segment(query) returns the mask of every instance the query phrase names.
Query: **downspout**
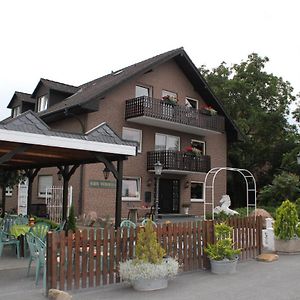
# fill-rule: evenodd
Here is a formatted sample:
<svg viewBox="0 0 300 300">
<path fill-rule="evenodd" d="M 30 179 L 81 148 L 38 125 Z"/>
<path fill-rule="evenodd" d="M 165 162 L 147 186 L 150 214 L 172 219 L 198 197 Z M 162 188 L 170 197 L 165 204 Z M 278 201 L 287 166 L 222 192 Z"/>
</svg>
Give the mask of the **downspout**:
<svg viewBox="0 0 300 300">
<path fill-rule="evenodd" d="M 79 171 L 79 187 L 80 185 L 79 193 L 78 212 L 79 215 L 82 215 L 84 207 L 83 204 L 83 183 L 84 171 L 84 167 L 81 163 Z M 67 117 L 69 116 L 73 118 L 79 122 L 81 127 L 81 133 L 84 134 L 85 134 L 86 131 L 84 122 L 76 115 L 75 114 L 70 112 L 68 108 L 67 107 L 64 111 L 64 115 Z"/>
</svg>

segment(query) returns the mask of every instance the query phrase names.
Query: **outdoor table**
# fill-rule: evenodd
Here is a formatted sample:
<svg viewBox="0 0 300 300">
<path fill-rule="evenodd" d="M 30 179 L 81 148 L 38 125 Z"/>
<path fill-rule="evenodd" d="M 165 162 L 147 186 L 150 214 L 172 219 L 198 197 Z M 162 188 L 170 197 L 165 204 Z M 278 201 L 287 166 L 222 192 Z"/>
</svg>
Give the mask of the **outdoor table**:
<svg viewBox="0 0 300 300">
<path fill-rule="evenodd" d="M 20 225 L 14 224 L 16 225 L 12 225 L 10 229 L 10 235 L 14 236 L 14 237 L 19 239 L 20 241 L 20 256 L 23 257 L 24 257 L 24 237 L 29 231 L 31 227 L 28 225 Z"/>
</svg>

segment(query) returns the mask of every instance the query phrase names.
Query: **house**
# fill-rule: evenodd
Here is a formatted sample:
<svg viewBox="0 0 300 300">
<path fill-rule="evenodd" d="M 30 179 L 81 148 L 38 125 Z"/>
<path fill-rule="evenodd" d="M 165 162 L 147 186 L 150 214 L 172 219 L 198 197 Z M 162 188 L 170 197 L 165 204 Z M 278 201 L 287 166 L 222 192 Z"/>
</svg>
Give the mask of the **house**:
<svg viewBox="0 0 300 300">
<path fill-rule="evenodd" d="M 182 203 L 190 205 L 190 213 L 202 216 L 204 207 L 203 200 L 203 185 L 206 173 L 213 167 L 227 166 L 227 145 L 239 138 L 238 130 L 220 101 L 215 96 L 183 48 L 178 48 L 116 71 L 77 87 L 45 79 L 41 79 L 31 95 L 18 92 L 15 93 L 8 106 L 12 111 L 11 117 L 13 118 L 29 109 L 34 110 L 50 128 L 68 132 L 87 133 L 105 121 L 123 139 L 136 142 L 138 146 L 138 154 L 124 162 L 122 197 L 122 213 L 125 218 L 130 207 L 140 207 L 149 206 L 155 202 L 155 183 L 154 164 L 159 161 L 164 165 L 159 184 L 159 214 L 175 214 L 183 212 Z M 100 216 L 113 215 L 115 208 L 115 181 L 111 174 L 106 180 L 99 165 L 86 165 L 77 169 L 70 182 L 73 188 L 73 200 L 78 214 L 94 211 Z M 45 203 L 46 187 L 61 185 L 57 168 L 41 169 L 35 180 L 33 187 L 33 203 Z M 226 174 L 221 174 L 216 182 L 215 190 L 216 200 L 226 193 Z M 17 207 L 18 187 L 6 194 L 12 199 L 7 201 L 10 208 Z"/>
</svg>

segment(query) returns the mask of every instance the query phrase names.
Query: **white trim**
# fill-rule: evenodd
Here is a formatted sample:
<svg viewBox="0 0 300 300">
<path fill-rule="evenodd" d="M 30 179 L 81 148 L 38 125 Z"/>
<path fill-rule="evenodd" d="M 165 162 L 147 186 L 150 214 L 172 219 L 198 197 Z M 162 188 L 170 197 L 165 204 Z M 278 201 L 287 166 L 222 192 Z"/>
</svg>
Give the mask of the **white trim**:
<svg viewBox="0 0 300 300">
<path fill-rule="evenodd" d="M 202 155 L 206 155 L 206 142 L 201 140 L 191 139 L 191 145 L 193 141 L 196 142 L 204 144 L 203 145 L 203 151 Z"/>
<path fill-rule="evenodd" d="M 138 86 L 142 88 L 148 89 L 149 93 L 150 94 L 146 97 L 152 97 L 153 93 L 153 86 L 148 85 L 144 84 L 140 83 L 142 84 L 137 83 L 135 86 L 135 97 L 139 97 L 136 95 L 136 87 Z"/>
<path fill-rule="evenodd" d="M 129 155 L 136 156 L 136 147 L 134 146 L 114 144 L 90 141 L 71 138 L 67 138 L 54 136 L 50 136 L 10 130 L 0 129 L 0 141 L 4 141 L 37 145 L 48 146 L 78 150 L 83 150 L 99 152 L 104 152 L 116 154 Z"/>
<path fill-rule="evenodd" d="M 142 131 L 143 130 L 134 128 L 128 127 L 122 127 L 122 138 L 123 140 L 132 141 L 130 140 L 126 140 L 128 139 L 124 138 L 123 133 L 124 135 L 124 129 L 129 130 L 135 131 L 139 133 L 140 139 L 141 140 L 137 141 L 131 140 L 134 142 L 139 142 L 138 153 L 141 153 L 142 151 Z"/>
<path fill-rule="evenodd" d="M 188 100 L 189 99 L 196 102 L 197 103 L 196 108 L 198 111 L 199 107 L 199 100 L 194 98 L 188 97 L 186 97 L 185 100 L 185 104 L 187 104 L 186 100 L 187 102 Z"/>
<path fill-rule="evenodd" d="M 142 178 L 140 177 L 125 176 L 124 175 L 122 180 L 138 180 L 138 193 L 139 193 L 138 197 L 123 197 L 122 195 L 122 201 L 141 201 L 141 194 Z M 123 187 L 123 184 L 122 185 Z"/>
<path fill-rule="evenodd" d="M 200 181 L 191 181 L 191 186 L 193 182 L 194 183 L 202 184 L 203 188 L 202 189 L 203 198 L 201 199 L 194 198 L 190 198 L 190 201 L 194 203 L 204 203 L 204 182 Z"/>
<path fill-rule="evenodd" d="M 88 131 L 84 133 L 86 134 L 86 135 L 98 128 L 106 124 L 106 122 L 103 122 L 97 125 Z"/>
</svg>

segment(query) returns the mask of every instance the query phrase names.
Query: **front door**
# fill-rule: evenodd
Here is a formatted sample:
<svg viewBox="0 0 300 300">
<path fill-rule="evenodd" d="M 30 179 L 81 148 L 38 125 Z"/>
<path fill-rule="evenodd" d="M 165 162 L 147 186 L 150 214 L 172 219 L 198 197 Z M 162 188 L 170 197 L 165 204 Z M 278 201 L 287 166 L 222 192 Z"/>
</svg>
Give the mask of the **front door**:
<svg viewBox="0 0 300 300">
<path fill-rule="evenodd" d="M 159 190 L 159 213 L 163 214 L 170 213 L 178 213 L 179 211 L 179 197 L 180 193 L 179 186 L 180 182 L 176 179 L 160 179 Z"/>
</svg>

